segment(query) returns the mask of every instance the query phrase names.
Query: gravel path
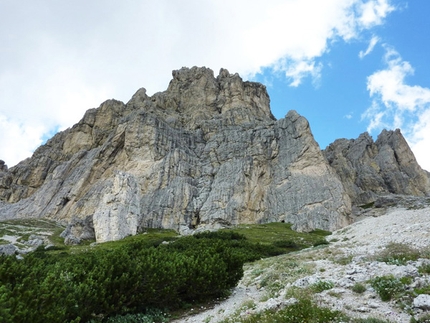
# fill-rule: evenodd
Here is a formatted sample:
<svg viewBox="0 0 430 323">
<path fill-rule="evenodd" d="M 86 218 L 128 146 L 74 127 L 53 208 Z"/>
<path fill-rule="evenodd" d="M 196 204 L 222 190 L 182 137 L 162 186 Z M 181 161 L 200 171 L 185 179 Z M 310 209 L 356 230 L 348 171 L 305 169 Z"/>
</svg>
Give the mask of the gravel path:
<svg viewBox="0 0 430 323">
<path fill-rule="evenodd" d="M 332 243 L 325 248 L 303 250 L 298 253 L 266 259 L 245 266 L 245 273 L 243 278 L 235 289 L 230 297 L 210 309 L 198 309 L 199 314 L 192 315 L 173 321 L 173 323 L 208 322 L 215 323 L 233 315 L 242 315 L 270 308 L 279 308 L 287 305 L 292 301 L 284 296 L 291 286 L 306 287 L 318 281 L 328 281 L 333 283 L 334 288 L 315 295 L 315 299 L 319 304 L 343 311 L 352 317 L 370 317 L 384 319 L 394 322 L 409 322 L 410 317 L 406 312 L 402 311 L 392 302 L 382 302 L 371 287 L 367 283 L 367 290 L 362 294 L 358 294 L 351 291 L 351 287 L 357 283 L 366 284 L 367 280 L 379 276 L 391 274 L 397 277 L 410 276 L 415 278 L 414 284 L 430 284 L 430 277 L 417 277 L 417 267 L 430 260 L 419 260 L 404 266 L 389 265 L 385 263 L 372 260 L 372 256 L 380 252 L 390 243 L 401 243 L 418 249 L 429 248 L 430 244 L 430 207 L 417 210 L 408 210 L 400 208 L 391 208 L 383 215 L 376 217 L 369 217 L 333 233 L 328 239 Z M 261 286 L 261 281 L 266 277 L 275 276 L 278 277 L 276 282 L 283 285 L 277 292 Z M 300 274 L 287 269 L 291 261 L 300 262 L 300 268 L 309 268 Z M 422 314 L 423 310 L 415 309 L 415 313 Z M 258 271 L 263 272 L 259 275 L 255 275 Z"/>
</svg>

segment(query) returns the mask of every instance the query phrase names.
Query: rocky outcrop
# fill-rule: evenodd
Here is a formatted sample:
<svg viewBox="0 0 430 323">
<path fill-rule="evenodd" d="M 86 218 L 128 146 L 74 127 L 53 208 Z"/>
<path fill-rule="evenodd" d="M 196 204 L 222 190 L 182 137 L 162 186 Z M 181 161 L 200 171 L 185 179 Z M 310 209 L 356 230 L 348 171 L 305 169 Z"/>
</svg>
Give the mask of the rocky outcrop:
<svg viewBox="0 0 430 323">
<path fill-rule="evenodd" d="M 324 150 L 324 154 L 331 166 L 335 169 L 342 181 L 348 194 L 355 204 L 367 204 L 375 201 L 379 195 L 390 194 L 388 193 L 419 196 L 430 196 L 430 185 L 429 174 L 420 167 L 399 129 L 394 131 L 383 130 L 375 142 L 367 133 L 363 133 L 356 139 L 349 140 L 345 139 L 338 139 Z"/>
<path fill-rule="evenodd" d="M 171 228 L 183 233 L 193 229 L 208 228 L 219 225 L 281 221 L 291 222 L 297 230 L 327 229 L 334 230 L 349 223 L 350 200 L 334 170 L 330 167 L 313 138 L 307 120 L 292 110 L 284 119 L 276 120 L 270 112 L 269 98 L 263 84 L 242 81 L 239 76 L 222 69 L 216 78 L 210 69 L 193 67 L 176 70 L 167 90 L 149 97 L 144 89 L 139 89 L 127 104 L 113 100 L 106 101 L 98 108 L 87 111 L 82 120 L 71 128 L 59 133 L 35 151 L 33 156 L 0 175 L 0 218 L 45 217 L 72 225 L 65 234 L 73 241 L 73 237 L 90 236 L 89 231 L 93 230 L 97 241 L 115 240 L 151 227 Z"/>
</svg>

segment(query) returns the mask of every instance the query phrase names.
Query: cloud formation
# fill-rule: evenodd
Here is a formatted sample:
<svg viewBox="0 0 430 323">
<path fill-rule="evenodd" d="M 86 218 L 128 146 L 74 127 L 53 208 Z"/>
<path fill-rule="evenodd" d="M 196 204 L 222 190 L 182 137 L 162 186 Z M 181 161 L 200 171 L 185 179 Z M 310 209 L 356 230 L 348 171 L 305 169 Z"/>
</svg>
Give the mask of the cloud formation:
<svg viewBox="0 0 430 323">
<path fill-rule="evenodd" d="M 208 66 L 216 71 L 223 66 L 249 79 L 267 66 L 284 74 L 292 86 L 299 86 L 304 78 L 310 76 L 316 83 L 324 69 L 318 58 L 328 51 L 333 42 L 346 41 L 360 36 L 363 31 L 383 23 L 385 17 L 394 9 L 389 0 L 269 0 L 264 3 L 242 0 L 198 1 L 193 0 L 175 1 L 164 0 L 139 2 L 128 0 L 121 1 L 105 0 L 62 2 L 43 0 L 37 1 L 0 1 L 0 38 L 2 45 L 0 52 L 0 138 L 13 138 L 15 144 L 0 141 L 0 156 L 10 167 L 29 155 L 53 129 L 63 129 L 76 123 L 87 109 L 96 107 L 103 101 L 113 97 L 126 102 L 140 86 L 145 86 L 149 94 L 166 89 L 172 70 L 185 66 Z"/>
<path fill-rule="evenodd" d="M 404 134 L 416 156 L 419 163 L 425 169 L 430 170 L 430 155 L 429 150 L 424 147 L 430 147 L 430 89 L 415 85 L 408 85 L 405 78 L 414 74 L 414 70 L 410 63 L 403 60 L 399 53 L 392 47 L 385 45 L 386 52 L 384 58 L 386 68 L 378 71 L 368 77 L 367 84 L 367 88 L 372 99 L 372 104 L 370 108 L 365 111 L 361 118 L 369 120 L 369 124 L 367 129 L 370 133 L 374 130 L 379 131 L 384 128 L 400 128 Z"/>
<path fill-rule="evenodd" d="M 379 41 L 379 37 L 375 36 L 374 35 L 371 39 L 367 48 L 366 51 L 360 51 L 359 54 L 360 59 L 362 59 L 373 51 L 374 48 Z"/>
</svg>

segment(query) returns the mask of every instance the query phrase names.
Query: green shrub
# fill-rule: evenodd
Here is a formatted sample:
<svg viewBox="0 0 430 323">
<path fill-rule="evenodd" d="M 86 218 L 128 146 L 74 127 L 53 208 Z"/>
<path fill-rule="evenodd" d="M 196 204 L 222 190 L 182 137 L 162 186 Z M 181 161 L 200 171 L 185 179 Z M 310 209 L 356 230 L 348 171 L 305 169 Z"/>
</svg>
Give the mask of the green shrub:
<svg viewBox="0 0 430 323">
<path fill-rule="evenodd" d="M 315 242 L 314 243 L 313 245 L 314 247 L 322 245 L 327 245 L 330 243 L 325 239 L 321 239 Z"/>
<path fill-rule="evenodd" d="M 169 322 L 168 315 L 160 310 L 154 309 L 150 309 L 144 315 L 143 313 L 135 314 L 120 315 L 111 317 L 104 321 L 106 323 L 164 323 Z M 97 323 L 102 321 L 100 320 L 94 319 L 88 322 L 91 323 Z"/>
<path fill-rule="evenodd" d="M 427 286 L 421 286 L 423 287 L 416 288 L 413 290 L 415 294 L 419 295 L 420 294 L 429 294 L 430 296 L 430 285 L 425 285 Z"/>
<path fill-rule="evenodd" d="M 40 251 L 27 255 L 21 262 L 12 257 L 0 257 L 0 280 L 2 304 L 0 314 L 0 322 L 69 322 L 75 320 L 89 321 L 96 316 L 110 317 L 139 313 L 153 307 L 172 309 L 181 307 L 183 303 L 204 301 L 225 295 L 236 284 L 243 274 L 243 262 L 250 257 L 256 257 L 257 253 L 254 249 L 250 256 L 246 251 L 246 245 L 240 240 L 232 240 L 213 238 L 187 237 L 165 245 L 147 248 L 144 243 L 132 243 L 110 250 L 106 249 L 92 250 L 75 254 L 62 254 Z"/>
<path fill-rule="evenodd" d="M 223 321 L 223 323 L 229 323 L 233 322 L 238 323 L 287 323 L 310 322 L 325 323 L 338 322 L 345 316 L 340 312 L 331 310 L 327 308 L 317 306 L 308 299 L 303 299 L 278 311 L 269 310 L 246 317 L 232 319 Z"/>
<path fill-rule="evenodd" d="M 354 319 L 353 322 L 356 323 L 390 323 L 390 321 L 374 318 L 360 318 L 358 319 Z"/>
<path fill-rule="evenodd" d="M 239 233 L 233 231 L 225 230 L 220 230 L 216 231 L 205 231 L 194 235 L 193 237 L 197 239 L 210 239 L 229 240 L 227 241 L 234 240 L 246 240 L 245 236 Z"/>
<path fill-rule="evenodd" d="M 391 275 L 387 276 L 376 277 L 369 282 L 383 301 L 388 301 L 397 296 L 404 291 L 404 285 L 401 280 Z"/>
<path fill-rule="evenodd" d="M 284 248 L 297 249 L 299 246 L 294 241 L 290 240 L 277 240 L 273 242 L 273 244 L 275 247 Z"/>
<path fill-rule="evenodd" d="M 418 318 L 411 317 L 410 322 L 411 323 L 429 323 L 430 321 L 430 314 L 426 314 Z"/>
<path fill-rule="evenodd" d="M 318 281 L 310 286 L 311 290 L 315 292 L 315 293 L 319 293 L 326 290 L 332 289 L 334 286 L 333 282 L 321 280 Z"/>
<path fill-rule="evenodd" d="M 374 202 L 372 202 L 362 205 L 360 205 L 361 208 L 366 209 L 373 208 L 374 206 Z"/>
<path fill-rule="evenodd" d="M 420 252 L 416 249 L 404 244 L 398 243 L 391 243 L 386 246 L 386 249 L 381 252 L 377 258 L 378 261 L 384 262 L 388 264 L 397 265 L 406 265 L 408 261 L 413 261 L 417 260 L 420 256 Z"/>
<path fill-rule="evenodd" d="M 356 283 L 352 288 L 352 291 L 356 293 L 361 294 L 365 292 L 366 290 L 366 288 L 364 284 L 360 283 Z"/>
<path fill-rule="evenodd" d="M 421 265 L 418 269 L 419 273 L 424 274 L 430 274 L 430 264 L 428 263 L 426 264 Z"/>
<path fill-rule="evenodd" d="M 341 265 L 346 265 L 351 263 L 353 259 L 353 256 L 351 255 L 347 256 L 346 256 L 338 258 L 335 259 L 334 262 Z"/>
</svg>

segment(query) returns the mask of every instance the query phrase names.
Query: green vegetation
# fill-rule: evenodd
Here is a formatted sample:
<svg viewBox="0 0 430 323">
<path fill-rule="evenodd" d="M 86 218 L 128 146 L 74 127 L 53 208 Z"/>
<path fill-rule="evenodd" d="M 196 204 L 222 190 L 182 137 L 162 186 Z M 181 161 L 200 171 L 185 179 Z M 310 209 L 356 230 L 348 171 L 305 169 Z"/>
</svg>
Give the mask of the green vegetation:
<svg viewBox="0 0 430 323">
<path fill-rule="evenodd" d="M 351 255 L 347 256 L 345 256 L 337 258 L 334 259 L 334 262 L 341 265 L 347 265 L 351 263 L 353 259 L 353 256 Z"/>
<path fill-rule="evenodd" d="M 411 317 L 413 318 L 410 319 L 410 323 L 426 323 L 430 322 L 430 314 L 426 314 L 418 318 Z"/>
<path fill-rule="evenodd" d="M 321 280 L 318 281 L 310 286 L 311 290 L 315 292 L 315 293 L 319 293 L 326 290 L 332 289 L 334 286 L 333 282 Z"/>
<path fill-rule="evenodd" d="M 269 310 L 256 314 L 245 317 L 237 317 L 225 320 L 221 323 L 286 323 L 309 322 L 321 323 L 340 322 L 344 319 L 344 315 L 340 312 L 331 310 L 327 308 L 317 306 L 309 299 L 302 299 L 296 303 L 278 311 Z"/>
<path fill-rule="evenodd" d="M 409 246 L 404 244 L 398 243 L 391 243 L 386 246 L 385 250 L 379 253 L 376 260 L 379 261 L 394 265 L 406 265 L 408 261 L 414 261 L 421 257 L 420 251 Z"/>
<path fill-rule="evenodd" d="M 87 252 L 68 253 L 64 252 L 46 252 L 43 247 L 28 255 L 21 262 L 13 257 L 0 257 L 0 281 L 2 302 L 3 306 L 0 310 L 0 322 L 52 322 L 87 321 L 101 317 L 140 313 L 149 308 L 161 308 L 176 309 L 186 303 L 203 301 L 224 295 L 242 278 L 244 261 L 250 261 L 262 255 L 259 251 L 265 252 L 264 248 L 254 248 L 239 236 L 221 234 L 210 237 L 198 236 L 185 237 L 168 244 L 160 244 L 154 247 L 154 241 L 137 240 L 111 249 L 105 248 L 96 248 Z"/>
<path fill-rule="evenodd" d="M 370 202 L 370 203 L 359 206 L 364 209 L 369 209 L 374 207 L 375 202 Z"/>
<path fill-rule="evenodd" d="M 361 294 L 365 292 L 366 290 L 366 288 L 364 284 L 360 283 L 356 283 L 352 288 L 352 290 L 354 293 Z"/>
<path fill-rule="evenodd" d="M 250 242 L 263 244 L 264 245 L 272 245 L 284 249 L 283 251 L 292 251 L 300 249 L 329 243 L 324 238 L 332 233 L 322 230 L 316 230 L 309 233 L 298 232 L 291 229 L 291 224 L 275 222 L 273 223 L 254 225 L 242 225 L 232 229 L 222 230 L 223 231 L 230 231 L 238 233 L 246 237 Z"/>
<path fill-rule="evenodd" d="M 404 292 L 405 288 L 405 284 L 402 280 L 391 275 L 383 276 L 375 278 L 370 281 L 371 286 L 372 286 L 383 301 L 388 301 L 394 298 L 398 298 L 400 294 Z"/>
<path fill-rule="evenodd" d="M 390 321 L 378 319 L 376 318 L 363 318 L 359 319 L 356 319 L 351 322 L 358 323 L 390 323 Z"/>
<path fill-rule="evenodd" d="M 149 230 L 144 234 L 126 238 L 120 241 L 92 245 L 86 244 L 72 247 L 62 245 L 56 241 L 55 246 L 46 251 L 42 246 L 19 261 L 14 257 L 0 256 L 0 322 L 164 322 L 167 318 L 159 313 L 166 313 L 220 297 L 226 296 L 242 276 L 244 263 L 314 245 L 318 241 L 322 241 L 328 233 L 320 231 L 309 234 L 294 232 L 289 224 L 277 223 L 213 232 L 207 232 L 191 236 L 179 238 L 175 232 L 167 230 Z M 46 230 L 51 230 L 57 238 L 62 229 L 46 221 Z M 27 226 L 22 223 L 9 224 L 8 230 Z M 22 236 L 36 233 L 25 227 L 25 232 Z M 37 223 L 38 229 L 42 225 Z M 154 312 L 147 312 L 157 308 Z"/>
<path fill-rule="evenodd" d="M 424 274 L 430 274 L 430 264 L 424 264 L 418 268 L 419 273 Z"/>
<path fill-rule="evenodd" d="M 107 323 L 165 323 L 170 321 L 167 314 L 160 310 L 153 309 L 147 311 L 144 313 L 120 315 L 107 318 L 104 322 Z M 99 322 L 99 320 L 92 320 L 88 323 L 95 323 Z"/>
<path fill-rule="evenodd" d="M 56 223 L 56 222 L 44 219 L 19 219 L 15 220 L 0 222 L 0 244 L 6 244 L 11 243 L 6 239 L 1 237 L 8 236 L 15 237 L 18 243 L 15 244 L 18 246 L 24 246 L 23 244 L 32 234 L 42 236 L 47 236 L 52 244 L 59 246 L 63 245 L 63 240 L 60 235 L 64 228 Z"/>
<path fill-rule="evenodd" d="M 338 322 L 361 323 L 389 323 L 389 321 L 368 317 L 370 318 L 351 318 L 339 311 L 329 309 L 325 307 L 321 307 L 312 302 L 308 296 L 304 296 L 298 300 L 295 304 L 287 306 L 283 309 L 276 311 L 270 309 L 260 313 L 244 315 L 236 315 L 230 318 L 224 320 L 220 323 L 298 323 L 334 323 Z"/>
</svg>

